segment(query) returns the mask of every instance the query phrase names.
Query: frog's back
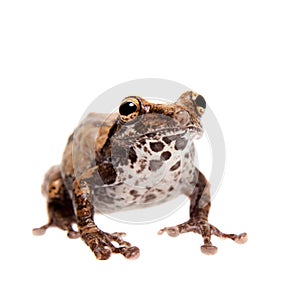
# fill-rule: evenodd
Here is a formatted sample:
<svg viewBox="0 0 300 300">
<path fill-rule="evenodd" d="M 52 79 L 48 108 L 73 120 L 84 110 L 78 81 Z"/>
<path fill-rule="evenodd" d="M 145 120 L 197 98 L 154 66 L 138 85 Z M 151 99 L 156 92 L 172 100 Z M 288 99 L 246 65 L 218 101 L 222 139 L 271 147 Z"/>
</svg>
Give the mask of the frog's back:
<svg viewBox="0 0 300 300">
<path fill-rule="evenodd" d="M 81 122 L 71 135 L 66 146 L 63 156 L 61 167 L 62 174 L 66 181 L 73 181 L 75 177 L 80 175 L 90 168 L 95 165 L 95 148 L 97 142 L 97 147 L 101 147 L 101 144 L 104 144 L 106 140 L 108 132 L 114 123 L 117 117 L 115 114 L 106 114 L 91 112 Z M 69 190 L 73 188 L 70 183 L 66 185 Z"/>
</svg>

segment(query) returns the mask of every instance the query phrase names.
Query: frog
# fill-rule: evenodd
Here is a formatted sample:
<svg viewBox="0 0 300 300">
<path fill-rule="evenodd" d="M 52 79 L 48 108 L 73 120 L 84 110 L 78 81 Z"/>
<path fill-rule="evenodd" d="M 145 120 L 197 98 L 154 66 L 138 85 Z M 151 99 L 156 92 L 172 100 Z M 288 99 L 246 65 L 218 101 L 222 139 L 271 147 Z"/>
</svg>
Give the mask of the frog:
<svg viewBox="0 0 300 300">
<path fill-rule="evenodd" d="M 247 242 L 247 233 L 235 234 L 224 233 L 207 221 L 211 206 L 210 183 L 195 164 L 195 146 L 194 141 L 203 135 L 202 117 L 206 109 L 206 101 L 203 96 L 193 91 L 185 91 L 175 102 L 161 103 L 148 100 L 140 96 L 126 96 L 120 103 L 118 111 L 110 114 L 94 112 L 88 114 L 70 136 L 64 151 L 61 164 L 51 167 L 45 175 L 41 193 L 47 198 L 48 223 L 32 230 L 34 235 L 43 235 L 49 227 L 57 227 L 67 232 L 67 236 L 72 239 L 81 238 L 99 260 L 105 260 L 111 257 L 112 253 L 118 253 L 129 259 L 137 259 L 141 250 L 124 239 L 125 233 L 121 232 L 108 233 L 100 229 L 95 222 L 95 213 L 109 214 L 119 211 L 134 209 L 143 209 L 169 201 L 181 195 L 189 198 L 189 219 L 183 223 L 160 229 L 157 234 L 167 233 L 172 238 L 184 233 L 192 232 L 201 235 L 203 242 L 200 248 L 201 252 L 208 255 L 216 254 L 218 249 L 210 240 L 213 235 L 223 239 L 230 239 L 239 244 Z"/>
</svg>

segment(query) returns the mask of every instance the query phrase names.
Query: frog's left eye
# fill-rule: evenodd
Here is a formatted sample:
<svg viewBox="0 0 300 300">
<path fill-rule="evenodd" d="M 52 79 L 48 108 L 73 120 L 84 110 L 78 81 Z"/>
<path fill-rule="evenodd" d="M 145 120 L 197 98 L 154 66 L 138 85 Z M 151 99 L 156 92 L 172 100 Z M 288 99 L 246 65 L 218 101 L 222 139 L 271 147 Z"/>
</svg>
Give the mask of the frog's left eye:
<svg viewBox="0 0 300 300">
<path fill-rule="evenodd" d="M 120 117 L 123 122 L 127 122 L 135 118 L 138 114 L 140 105 L 138 100 L 130 97 L 131 98 L 125 98 L 123 102 L 121 103 L 119 107 L 119 111 Z"/>
<path fill-rule="evenodd" d="M 200 94 L 193 93 L 192 96 L 193 99 L 196 107 L 197 113 L 201 116 L 202 116 L 206 108 L 206 102 L 203 96 L 199 95 Z"/>
</svg>

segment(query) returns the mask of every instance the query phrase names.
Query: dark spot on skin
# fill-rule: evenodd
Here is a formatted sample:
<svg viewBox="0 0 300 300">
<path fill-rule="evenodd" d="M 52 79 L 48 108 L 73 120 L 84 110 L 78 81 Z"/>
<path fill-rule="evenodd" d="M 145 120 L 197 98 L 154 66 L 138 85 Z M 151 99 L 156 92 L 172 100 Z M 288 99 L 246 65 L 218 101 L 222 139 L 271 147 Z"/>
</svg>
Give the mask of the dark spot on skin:
<svg viewBox="0 0 300 300">
<path fill-rule="evenodd" d="M 148 152 L 148 149 L 145 145 L 143 149 L 145 151 L 143 152 Z"/>
<path fill-rule="evenodd" d="M 171 142 L 171 140 L 167 137 L 163 137 L 162 139 L 165 143 L 169 145 Z"/>
<path fill-rule="evenodd" d="M 150 142 L 150 146 L 151 150 L 155 152 L 159 152 L 163 150 L 164 146 L 165 145 L 161 142 Z"/>
<path fill-rule="evenodd" d="M 149 170 L 151 171 L 155 171 L 159 169 L 163 164 L 164 163 L 160 160 L 151 160 L 149 166 Z"/>
<path fill-rule="evenodd" d="M 98 170 L 100 176 L 104 184 L 111 184 L 115 182 L 117 175 L 115 169 L 114 169 L 112 164 L 107 162 L 104 162 L 99 165 Z"/>
<path fill-rule="evenodd" d="M 176 136 L 170 136 L 166 137 L 163 137 L 163 141 L 167 144 L 169 145 L 172 141 L 176 140 Z"/>
<path fill-rule="evenodd" d="M 183 138 L 180 137 L 176 139 L 175 149 L 178 150 L 182 150 L 186 147 L 187 143 L 187 140 Z"/>
<path fill-rule="evenodd" d="M 161 154 L 161 159 L 165 161 L 169 159 L 171 157 L 171 153 L 168 151 L 166 151 Z"/>
<path fill-rule="evenodd" d="M 177 163 L 173 165 L 170 169 L 170 171 L 174 171 L 180 167 L 181 162 L 179 160 Z"/>
<path fill-rule="evenodd" d="M 170 186 L 168 190 L 168 192 L 172 192 L 170 191 L 174 190 L 174 187 Z"/>
<path fill-rule="evenodd" d="M 129 193 L 134 196 L 138 194 L 139 193 L 135 190 L 130 190 L 130 192 Z"/>
<path fill-rule="evenodd" d="M 186 153 L 184 157 L 187 159 L 189 158 L 189 153 Z"/>
<path fill-rule="evenodd" d="M 156 199 L 156 196 L 153 194 L 148 194 L 145 198 L 145 202 L 146 202 Z"/>
<path fill-rule="evenodd" d="M 130 196 L 131 194 L 134 198 L 134 201 L 139 195 L 139 193 L 135 190 L 130 190 L 129 194 L 130 192 Z"/>
<path fill-rule="evenodd" d="M 131 164 L 134 164 L 137 160 L 137 156 L 135 151 L 133 147 L 130 147 L 129 152 L 129 159 L 131 162 Z"/>
<path fill-rule="evenodd" d="M 148 138 L 152 138 L 155 137 L 156 133 L 148 133 L 147 136 Z"/>
<path fill-rule="evenodd" d="M 141 145 L 145 145 L 146 143 L 146 139 L 142 139 L 139 141 Z"/>
</svg>

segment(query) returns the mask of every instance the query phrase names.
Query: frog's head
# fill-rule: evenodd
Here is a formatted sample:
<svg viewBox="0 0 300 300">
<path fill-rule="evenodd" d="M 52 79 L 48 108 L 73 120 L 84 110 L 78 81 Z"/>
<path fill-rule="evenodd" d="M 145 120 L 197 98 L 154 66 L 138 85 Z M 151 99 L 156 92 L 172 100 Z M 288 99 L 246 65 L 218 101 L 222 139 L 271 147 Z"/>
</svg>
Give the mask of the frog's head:
<svg viewBox="0 0 300 300">
<path fill-rule="evenodd" d="M 201 118 L 205 110 L 206 106 L 205 100 L 202 96 L 190 91 L 181 95 L 175 103 L 154 103 L 137 96 L 130 96 L 125 98 L 121 103 L 119 107 L 119 113 L 115 123 L 110 132 L 109 147 L 103 147 L 109 149 L 114 165 L 127 164 L 130 160 L 133 165 L 135 161 L 143 160 L 159 160 L 159 165 L 165 160 L 171 161 L 164 152 L 171 153 L 174 161 L 178 155 L 178 157 L 183 155 L 191 149 L 193 139 L 201 137 L 203 131 L 201 123 Z"/>
<path fill-rule="evenodd" d="M 119 115 L 118 119 L 120 131 L 129 137 L 135 137 L 143 135 L 155 135 L 160 136 L 181 133 L 201 135 L 202 131 L 202 126 L 200 122 L 201 118 L 205 111 L 206 105 L 204 98 L 200 95 L 191 91 L 183 93 L 175 103 L 154 103 L 137 96 L 130 96 L 125 98 L 121 103 L 119 107 Z"/>
</svg>

